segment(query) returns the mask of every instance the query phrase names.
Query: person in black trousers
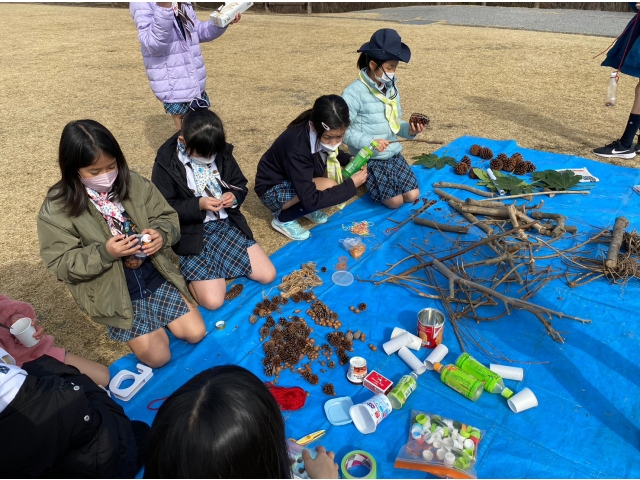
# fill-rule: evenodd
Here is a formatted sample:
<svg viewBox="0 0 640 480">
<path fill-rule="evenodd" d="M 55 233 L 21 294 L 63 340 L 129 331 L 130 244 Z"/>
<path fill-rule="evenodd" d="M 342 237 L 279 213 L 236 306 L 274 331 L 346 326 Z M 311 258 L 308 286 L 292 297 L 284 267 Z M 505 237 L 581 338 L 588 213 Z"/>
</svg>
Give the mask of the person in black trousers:
<svg viewBox="0 0 640 480">
<path fill-rule="evenodd" d="M 223 305 L 226 288 L 225 279 L 244 276 L 264 284 L 272 282 L 276 275 L 275 268 L 261 246 L 257 244 L 240 208 L 247 194 L 247 181 L 233 155 L 233 145 L 226 143 L 223 125 L 219 117 L 209 109 L 197 109 L 186 114 L 183 120 L 181 132 L 176 133 L 163 144 L 158 151 L 152 173 L 152 181 L 178 214 L 181 228 L 181 238 L 172 248 L 180 257 L 180 269 L 198 303 L 211 311 Z"/>
</svg>

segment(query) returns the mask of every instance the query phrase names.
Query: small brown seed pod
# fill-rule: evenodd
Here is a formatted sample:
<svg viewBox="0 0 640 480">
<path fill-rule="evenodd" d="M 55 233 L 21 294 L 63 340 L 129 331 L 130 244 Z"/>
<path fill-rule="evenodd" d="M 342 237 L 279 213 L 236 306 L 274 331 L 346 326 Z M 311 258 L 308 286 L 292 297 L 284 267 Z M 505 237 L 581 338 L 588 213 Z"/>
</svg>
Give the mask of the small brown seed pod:
<svg viewBox="0 0 640 480">
<path fill-rule="evenodd" d="M 359 309 L 355 309 L 354 312 L 354 313 L 359 314 L 360 312 L 360 310 Z"/>
<path fill-rule="evenodd" d="M 363 342 L 367 341 L 366 340 L 366 335 L 365 333 L 361 333 L 360 340 Z"/>
<path fill-rule="evenodd" d="M 375 352 L 376 350 L 377 352 L 377 347 L 375 345 L 371 344 L 370 343 L 369 347 L 371 350 Z"/>
</svg>

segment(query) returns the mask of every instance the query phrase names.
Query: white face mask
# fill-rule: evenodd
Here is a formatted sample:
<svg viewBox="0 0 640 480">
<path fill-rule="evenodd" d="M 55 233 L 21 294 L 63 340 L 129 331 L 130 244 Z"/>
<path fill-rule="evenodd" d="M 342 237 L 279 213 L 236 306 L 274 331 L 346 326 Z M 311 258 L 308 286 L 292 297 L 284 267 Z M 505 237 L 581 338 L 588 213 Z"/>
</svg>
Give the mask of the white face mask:
<svg viewBox="0 0 640 480">
<path fill-rule="evenodd" d="M 382 71 L 383 73 L 383 78 L 378 77 L 375 73 L 374 75 L 376 79 L 376 80 L 384 84 L 390 83 L 394 83 L 393 82 L 395 78 L 395 73 L 386 72 L 380 68 L 378 70 Z"/>
<path fill-rule="evenodd" d="M 198 157 L 198 158 L 190 156 L 190 160 L 195 163 L 202 165 L 209 165 L 215 161 L 216 155 L 217 154 L 213 154 L 212 156 L 207 158 L 205 157 Z"/>
<path fill-rule="evenodd" d="M 321 147 L 326 151 L 324 152 L 330 153 L 336 150 L 342 143 L 343 142 L 340 142 L 334 145 L 328 145 L 321 142 L 320 143 Z"/>
</svg>

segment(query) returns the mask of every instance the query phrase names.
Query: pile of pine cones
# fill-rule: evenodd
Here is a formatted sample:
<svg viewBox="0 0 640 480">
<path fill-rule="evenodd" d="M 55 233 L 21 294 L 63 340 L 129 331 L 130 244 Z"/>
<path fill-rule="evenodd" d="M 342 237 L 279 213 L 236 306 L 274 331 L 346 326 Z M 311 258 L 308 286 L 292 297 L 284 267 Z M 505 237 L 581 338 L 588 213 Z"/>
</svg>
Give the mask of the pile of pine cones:
<svg viewBox="0 0 640 480">
<path fill-rule="evenodd" d="M 311 291 L 307 291 L 309 292 L 297 292 L 293 294 L 290 298 L 294 303 L 298 303 L 301 301 L 311 302 L 311 301 L 316 299 L 316 298 L 315 294 Z"/>
<path fill-rule="evenodd" d="M 458 175 L 466 175 L 472 169 L 471 166 L 471 160 L 468 156 L 464 156 L 461 161 L 457 163 L 454 167 L 454 172 Z"/>
<path fill-rule="evenodd" d="M 342 332 L 333 332 L 328 334 L 328 339 L 330 344 L 337 349 L 337 354 L 339 361 L 340 365 L 346 365 L 349 361 L 349 357 L 346 352 L 353 352 L 353 339 L 348 339 L 346 335 Z"/>
<path fill-rule="evenodd" d="M 277 310 L 281 310 L 281 305 L 287 305 L 288 299 L 277 295 L 270 300 L 266 298 L 257 304 L 253 311 L 253 316 L 265 317 L 269 315 Z M 251 316 L 250 319 L 251 322 Z"/>
<path fill-rule="evenodd" d="M 338 314 L 330 310 L 329 307 L 320 300 L 316 300 L 306 312 L 315 322 L 317 325 L 330 327 L 336 329 L 340 328 L 342 324 L 338 318 Z"/>
<path fill-rule="evenodd" d="M 475 144 L 470 147 L 470 151 L 471 155 L 480 157 L 481 158 L 485 160 L 489 160 L 489 159 L 493 158 L 493 154 L 492 150 L 487 147 L 482 147 L 479 145 Z"/>
</svg>

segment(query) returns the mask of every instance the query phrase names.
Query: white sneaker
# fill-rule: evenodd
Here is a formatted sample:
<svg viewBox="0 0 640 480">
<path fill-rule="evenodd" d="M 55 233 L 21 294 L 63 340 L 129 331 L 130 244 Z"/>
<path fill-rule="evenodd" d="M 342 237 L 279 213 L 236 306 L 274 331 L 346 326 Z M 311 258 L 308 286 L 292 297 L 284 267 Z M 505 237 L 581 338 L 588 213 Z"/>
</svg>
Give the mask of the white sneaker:
<svg viewBox="0 0 640 480">
<path fill-rule="evenodd" d="M 293 240 L 305 240 L 309 238 L 310 232 L 302 227 L 299 223 L 295 220 L 288 222 L 281 222 L 276 218 L 274 218 L 271 223 L 272 227 L 277 231 L 281 233 L 287 237 Z"/>
<path fill-rule="evenodd" d="M 308 219 L 312 222 L 316 224 L 323 224 L 327 222 L 329 218 L 325 213 L 320 210 L 318 210 L 314 212 L 306 215 L 304 217 Z"/>
</svg>

